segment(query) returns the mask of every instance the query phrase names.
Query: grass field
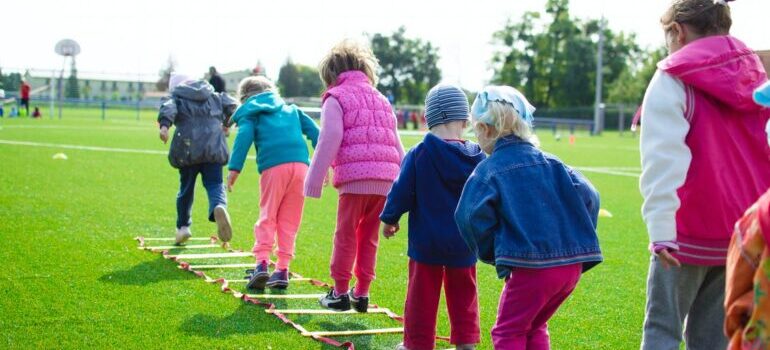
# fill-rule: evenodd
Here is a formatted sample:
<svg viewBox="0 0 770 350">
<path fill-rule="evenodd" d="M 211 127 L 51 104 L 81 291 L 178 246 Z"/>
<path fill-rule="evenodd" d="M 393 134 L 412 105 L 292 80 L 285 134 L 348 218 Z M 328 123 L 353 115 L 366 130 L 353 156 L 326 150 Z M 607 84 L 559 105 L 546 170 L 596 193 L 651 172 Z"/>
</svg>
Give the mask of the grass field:
<svg viewBox="0 0 770 350">
<path fill-rule="evenodd" d="M 261 309 L 221 293 L 218 288 L 176 268 L 173 262 L 136 248 L 135 236 L 173 236 L 178 175 L 163 156 L 167 147 L 158 140 L 152 112 L 144 112 L 138 122 L 135 111 L 112 112 L 106 121 L 100 120 L 98 110 L 65 110 L 64 119 L 0 119 L 0 260 L 0 348 L 193 348 L 324 349 L 329 347 L 304 337 Z M 549 323 L 553 349 L 638 349 L 643 318 L 646 269 L 648 261 L 647 240 L 640 214 L 641 198 L 637 189 L 639 166 L 637 139 L 610 133 L 594 138 L 579 134 L 574 145 L 542 132 L 543 148 L 561 157 L 568 164 L 582 168 L 601 193 L 602 206 L 615 216 L 600 219 L 599 230 L 605 261 L 583 277 L 577 289 Z M 329 282 L 328 269 L 336 208 L 336 192 L 327 187 L 321 200 L 308 200 L 297 244 L 297 257 L 291 270 Z M 406 226 L 396 238 L 381 241 L 376 280 L 372 287 L 372 302 L 402 314 L 407 277 Z M 258 177 L 253 160 L 249 162 L 228 200 L 234 227 L 233 247 L 248 250 L 253 245 L 252 227 L 258 215 Z M 491 349 L 489 333 L 496 316 L 497 302 L 502 285 L 491 266 L 478 265 L 482 334 L 481 349 Z M 382 315 L 337 316 L 292 316 L 310 330 L 362 329 L 399 326 Z M 212 234 L 216 226 L 206 221 L 205 192 L 198 184 L 192 232 L 201 238 Z M 401 340 L 399 335 L 350 337 L 358 349 L 391 349 Z M 281 307 L 313 307 L 314 301 L 281 301 Z M 293 284 L 291 292 L 316 293 L 324 291 L 302 284 Z M 439 334 L 449 335 L 446 312 L 440 312 Z M 211 271 L 211 276 L 243 277 L 242 271 Z M 421 137 L 404 136 L 405 146 L 412 147 Z M 69 160 L 52 160 L 53 153 L 66 152 Z M 65 148 L 61 145 L 93 146 L 89 149 Z"/>
</svg>

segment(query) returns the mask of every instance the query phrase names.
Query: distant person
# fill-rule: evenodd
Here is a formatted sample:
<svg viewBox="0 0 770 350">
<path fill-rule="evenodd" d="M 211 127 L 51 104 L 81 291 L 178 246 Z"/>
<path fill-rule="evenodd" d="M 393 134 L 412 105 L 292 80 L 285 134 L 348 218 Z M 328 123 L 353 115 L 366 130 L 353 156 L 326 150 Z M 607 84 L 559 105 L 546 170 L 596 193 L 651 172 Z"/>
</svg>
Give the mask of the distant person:
<svg viewBox="0 0 770 350">
<path fill-rule="evenodd" d="M 169 83 L 170 98 L 165 98 L 161 105 L 158 120 L 160 127 L 160 138 L 165 144 L 168 140 L 169 129 L 172 124 L 176 127 L 170 148 L 168 158 L 171 165 L 180 171 L 180 190 L 177 196 L 176 244 L 182 244 L 192 236 L 190 229 L 192 208 L 196 180 L 200 173 L 209 198 L 209 221 L 217 223 L 218 237 L 225 243 L 230 241 L 232 232 L 229 215 L 226 209 L 226 196 L 222 173 L 222 168 L 228 161 L 229 152 L 225 137 L 225 128 L 229 123 L 229 119 L 237 107 L 236 101 L 224 93 L 216 93 L 211 85 L 204 80 L 193 80 L 184 75 L 172 74 Z"/>
<path fill-rule="evenodd" d="M 330 269 L 334 285 L 325 297 L 318 300 L 321 306 L 335 310 L 350 310 L 352 305 L 358 312 L 367 312 L 369 300 L 369 288 L 376 275 L 375 270 L 379 240 L 379 216 L 384 206 L 386 197 L 399 173 L 404 152 L 398 132 L 392 107 L 384 96 L 376 90 L 378 62 L 371 48 L 361 43 L 346 40 L 334 46 L 322 60 L 319 66 L 320 75 L 328 90 L 322 97 L 321 128 L 318 145 L 309 169 L 304 191 L 306 196 L 320 198 L 329 166 L 334 168 L 333 183 L 339 194 L 337 220 Z M 349 290 L 349 283 L 354 273 L 357 280 L 354 287 Z"/>
<path fill-rule="evenodd" d="M 770 189 L 765 193 L 744 215 L 735 225 L 735 232 L 732 236 L 726 262 L 725 322 L 724 327 L 729 339 L 729 350 L 754 349 L 770 349 Z M 766 83 L 763 87 L 756 91 L 754 97 L 758 104 L 770 107 L 770 83 Z M 770 144 L 770 122 L 765 128 Z"/>
<path fill-rule="evenodd" d="M 40 118 L 42 115 L 38 106 L 35 106 L 34 109 L 32 116 L 34 118 Z"/>
<path fill-rule="evenodd" d="M 257 149 L 257 169 L 260 175 L 259 218 L 254 227 L 255 243 L 252 250 L 256 258 L 256 267 L 247 284 L 247 288 L 258 289 L 270 288 L 285 289 L 289 284 L 289 265 L 295 255 L 295 240 L 302 218 L 304 199 L 303 189 L 310 160 L 306 137 L 314 148 L 318 141 L 319 129 L 315 122 L 295 105 L 285 103 L 273 82 L 263 76 L 245 78 L 239 83 L 238 93 L 241 104 L 231 119 L 239 126 L 229 163 L 228 190 L 232 189 L 244 165 L 245 160 L 252 145 Z M 277 266 L 271 276 L 268 270 L 270 258 L 277 239 Z"/>
<path fill-rule="evenodd" d="M 25 78 L 21 83 L 20 88 L 20 107 L 24 105 L 26 113 L 25 116 L 29 116 L 29 101 L 30 97 L 31 87 Z"/>
<path fill-rule="evenodd" d="M 469 108 L 467 98 L 460 88 L 450 85 L 438 85 L 429 91 L 425 100 L 427 120 L 429 130 L 424 139 L 407 153 L 403 161 L 400 174 L 388 196 L 385 206 L 380 218 L 384 225 L 382 230 L 384 237 L 389 238 L 400 230 L 399 221 L 403 214 L 409 213 L 408 252 L 409 259 L 408 280 L 404 310 L 404 342 L 399 349 L 431 349 L 435 348 L 437 314 L 443 285 L 451 328 L 450 342 L 459 350 L 471 350 L 480 341 L 479 312 L 476 277 L 476 256 L 463 241 L 454 219 L 454 213 L 466 181 L 478 164 L 487 157 L 477 143 L 462 139 L 469 120 Z"/>
<path fill-rule="evenodd" d="M 754 104 L 752 92 L 767 80 L 767 75 L 757 55 L 742 42 L 731 35 L 731 12 L 726 1 L 702 0 L 675 0 L 660 20 L 670 55 L 658 64 L 658 69 L 648 86 L 642 106 L 640 146 L 642 170 L 640 188 L 643 198 L 642 215 L 647 227 L 652 257 L 647 280 L 647 301 L 641 349 L 679 349 L 683 339 L 688 349 L 724 349 L 729 345 L 724 332 L 725 262 L 730 241 L 735 229 L 735 223 L 756 199 L 770 187 L 770 152 L 764 131 L 770 111 Z"/>
<path fill-rule="evenodd" d="M 457 225 L 467 244 L 480 260 L 495 267 L 498 277 L 505 281 L 499 304 L 496 322 L 491 332 L 494 349 L 550 349 L 550 340 L 547 322 L 575 289 L 583 273 L 603 261 L 596 230 L 599 207 L 599 194 L 591 183 L 577 171 L 564 164 L 556 157 L 543 152 L 536 147 L 532 126 L 534 109 L 520 92 L 510 86 L 488 86 L 479 93 L 471 108 L 474 127 L 480 146 L 490 156 L 478 165 L 465 184 L 455 215 Z"/>
<path fill-rule="evenodd" d="M 5 91 L 2 89 L 0 89 L 0 117 L 4 117 L 4 107 Z"/>
<path fill-rule="evenodd" d="M 209 69 L 209 76 L 210 74 L 209 82 L 213 87 L 215 92 L 222 93 L 226 92 L 226 88 L 225 81 L 217 71 L 215 67 L 211 66 Z"/>
</svg>

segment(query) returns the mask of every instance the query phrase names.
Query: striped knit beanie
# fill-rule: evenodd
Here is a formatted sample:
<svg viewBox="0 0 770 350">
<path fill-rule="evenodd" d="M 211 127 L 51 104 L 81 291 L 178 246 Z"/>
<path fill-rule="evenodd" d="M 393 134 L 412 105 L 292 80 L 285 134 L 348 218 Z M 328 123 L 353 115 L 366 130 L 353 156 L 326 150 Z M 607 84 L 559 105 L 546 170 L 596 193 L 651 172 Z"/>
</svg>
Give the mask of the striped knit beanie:
<svg viewBox="0 0 770 350">
<path fill-rule="evenodd" d="M 469 106 L 467 98 L 464 92 L 458 86 L 441 84 L 434 87 L 428 92 L 425 102 L 425 116 L 428 128 L 452 121 L 463 121 L 469 119 Z"/>
</svg>

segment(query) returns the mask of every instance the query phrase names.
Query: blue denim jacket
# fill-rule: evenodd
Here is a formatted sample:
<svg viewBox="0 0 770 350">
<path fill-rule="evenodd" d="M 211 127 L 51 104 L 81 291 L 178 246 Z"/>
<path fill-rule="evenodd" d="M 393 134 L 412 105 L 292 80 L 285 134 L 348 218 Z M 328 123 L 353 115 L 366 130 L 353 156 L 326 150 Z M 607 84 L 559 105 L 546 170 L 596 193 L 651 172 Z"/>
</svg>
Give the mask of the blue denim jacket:
<svg viewBox="0 0 770 350">
<path fill-rule="evenodd" d="M 479 164 L 466 183 L 455 214 L 456 222 L 465 241 L 483 262 L 495 265 L 500 278 L 506 278 L 515 267 L 542 268 L 582 263 L 584 272 L 602 261 L 602 257 L 596 232 L 599 204 L 598 193 L 589 181 L 578 172 L 566 166 L 556 157 L 541 151 L 528 142 L 511 135 L 499 139 L 491 156 Z"/>
</svg>

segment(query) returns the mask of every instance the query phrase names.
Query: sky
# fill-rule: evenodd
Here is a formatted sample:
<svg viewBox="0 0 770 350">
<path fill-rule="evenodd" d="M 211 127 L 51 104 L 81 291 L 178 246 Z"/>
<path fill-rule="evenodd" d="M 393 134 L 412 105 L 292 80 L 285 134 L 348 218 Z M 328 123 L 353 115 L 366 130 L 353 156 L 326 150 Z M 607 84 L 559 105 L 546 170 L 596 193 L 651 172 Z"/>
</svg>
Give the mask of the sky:
<svg viewBox="0 0 770 350">
<path fill-rule="evenodd" d="M 525 11 L 542 11 L 546 0 L 409 1 L 405 0 L 371 1 L 366 0 L 314 1 L 309 0 L 257 1 L 140 0 L 124 1 L 47 0 L 5 1 L 0 10 L 5 35 L 0 38 L 0 67 L 7 71 L 30 69 L 47 70 L 61 69 L 63 60 L 53 52 L 56 42 L 64 38 L 75 39 L 83 49 L 76 61 L 81 77 L 120 77 L 153 81 L 169 57 L 173 57 L 180 72 L 201 77 L 212 64 L 221 72 L 253 68 L 259 60 L 265 66 L 268 77 L 276 79 L 280 66 L 290 57 L 294 62 L 315 66 L 330 47 L 344 38 L 364 38 L 365 33 L 389 33 L 404 25 L 408 36 L 427 40 L 439 47 L 444 82 L 458 84 L 470 90 L 479 89 L 491 79 L 492 33 L 502 28 L 509 17 L 518 20 Z M 571 0 L 571 13 L 577 18 L 597 18 L 604 15 L 613 30 L 636 34 L 642 47 L 658 47 L 664 43 L 659 19 L 671 0 Z M 732 3 L 734 25 L 732 33 L 755 49 L 770 49 L 770 36 L 760 21 L 770 19 L 770 0 L 741 0 Z"/>
</svg>

